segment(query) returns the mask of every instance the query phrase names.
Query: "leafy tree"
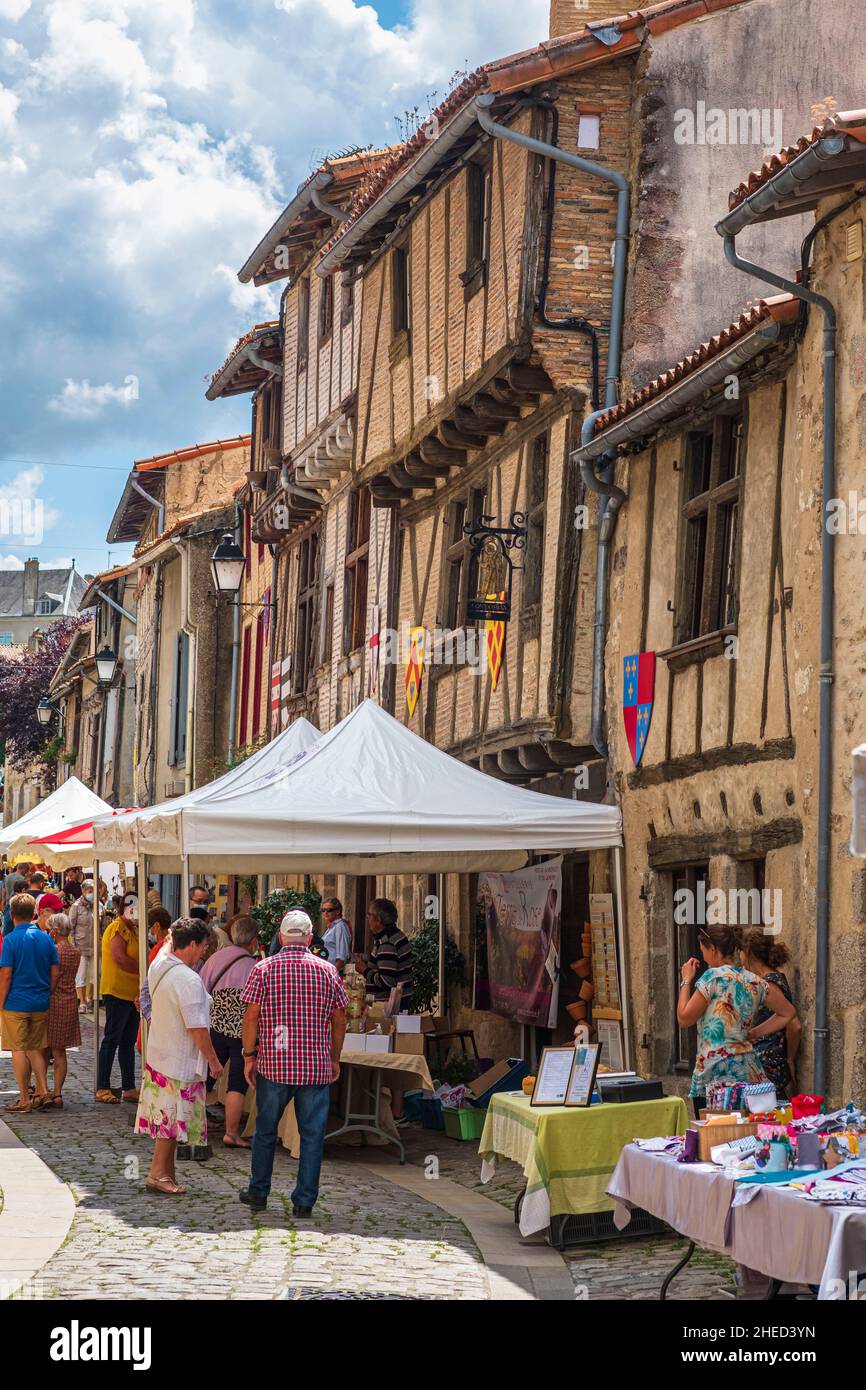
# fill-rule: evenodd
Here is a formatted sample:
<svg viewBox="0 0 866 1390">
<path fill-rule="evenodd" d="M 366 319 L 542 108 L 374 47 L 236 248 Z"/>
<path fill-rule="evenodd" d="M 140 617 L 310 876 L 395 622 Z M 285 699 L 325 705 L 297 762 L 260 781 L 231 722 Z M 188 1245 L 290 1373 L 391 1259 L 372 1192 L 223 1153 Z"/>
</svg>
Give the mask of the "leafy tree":
<svg viewBox="0 0 866 1390">
<path fill-rule="evenodd" d="M 421 930 L 409 939 L 412 961 L 412 1007 L 418 1012 L 428 1012 L 432 1010 L 437 1000 L 439 989 L 439 923 L 436 918 L 425 921 Z M 449 985 L 461 985 L 465 983 L 465 959 L 452 938 L 446 934 L 445 948 L 444 975 L 446 991 Z"/>
<path fill-rule="evenodd" d="M 59 620 L 47 629 L 39 646 L 0 660 L 0 733 L 10 765 L 20 771 L 41 760 L 46 744 L 46 731 L 38 722 L 36 708 L 40 700 L 48 696 L 50 683 L 76 629 L 82 620 L 77 618 Z"/>
<path fill-rule="evenodd" d="M 321 894 L 314 888 L 301 891 L 290 888 L 273 891 L 263 902 L 251 908 L 251 916 L 259 925 L 265 950 L 268 950 L 282 919 L 288 911 L 294 908 L 300 908 L 306 911 L 315 925 L 319 920 L 322 899 Z"/>
</svg>

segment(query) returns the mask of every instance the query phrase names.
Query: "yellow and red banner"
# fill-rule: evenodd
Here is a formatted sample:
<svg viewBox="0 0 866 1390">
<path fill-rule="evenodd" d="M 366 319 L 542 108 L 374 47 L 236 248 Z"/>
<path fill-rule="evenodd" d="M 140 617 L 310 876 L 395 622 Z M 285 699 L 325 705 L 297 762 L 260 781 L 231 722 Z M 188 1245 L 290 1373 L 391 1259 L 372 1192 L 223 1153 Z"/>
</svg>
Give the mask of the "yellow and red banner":
<svg viewBox="0 0 866 1390">
<path fill-rule="evenodd" d="M 496 620 L 488 619 L 486 623 L 486 642 L 488 667 L 493 691 L 497 689 L 504 656 L 506 623 L 502 620 Z M 505 591 L 498 594 L 492 593 L 485 596 L 489 600 L 504 600 L 506 596 Z"/>
<path fill-rule="evenodd" d="M 410 719 L 414 714 L 420 693 L 423 674 L 424 657 L 425 629 L 422 625 L 409 629 L 410 647 L 405 672 L 405 686 L 407 707 Z"/>
</svg>

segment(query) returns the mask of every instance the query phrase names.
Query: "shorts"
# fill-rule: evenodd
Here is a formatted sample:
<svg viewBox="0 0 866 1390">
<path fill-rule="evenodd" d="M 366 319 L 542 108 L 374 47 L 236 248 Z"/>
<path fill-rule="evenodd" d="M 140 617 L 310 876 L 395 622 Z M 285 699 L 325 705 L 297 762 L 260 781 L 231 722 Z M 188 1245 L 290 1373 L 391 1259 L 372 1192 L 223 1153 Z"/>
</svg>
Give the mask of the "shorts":
<svg viewBox="0 0 866 1390">
<path fill-rule="evenodd" d="M 0 1014 L 0 1044 L 5 1051 L 32 1051 L 44 1049 L 48 1044 L 48 1011 L 34 1012 L 22 1012 L 3 1010 Z"/>
<path fill-rule="evenodd" d="M 217 1057 L 224 1067 L 228 1066 L 228 1079 L 227 1090 L 245 1095 L 248 1088 L 244 1073 L 244 1059 L 242 1053 L 242 1039 L 230 1037 L 212 1029 L 211 1038 Z"/>
</svg>

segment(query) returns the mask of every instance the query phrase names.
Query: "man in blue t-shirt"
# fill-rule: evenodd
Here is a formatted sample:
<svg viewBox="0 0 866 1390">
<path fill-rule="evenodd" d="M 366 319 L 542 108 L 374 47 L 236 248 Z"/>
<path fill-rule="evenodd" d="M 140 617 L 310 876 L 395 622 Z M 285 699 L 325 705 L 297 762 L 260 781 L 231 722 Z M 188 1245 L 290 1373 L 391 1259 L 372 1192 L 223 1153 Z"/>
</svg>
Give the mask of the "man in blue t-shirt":
<svg viewBox="0 0 866 1390">
<path fill-rule="evenodd" d="M 0 959 L 0 1046 L 12 1053 L 13 1067 L 19 1088 L 19 1101 L 6 1109 L 11 1113 L 26 1112 L 49 1103 L 46 1060 L 48 1011 L 51 997 L 59 975 L 59 956 L 53 940 L 34 923 L 35 901 L 29 894 L 19 893 L 13 896 L 9 905 L 14 929 L 3 938 Z M 36 1094 L 32 1101 L 28 1097 L 31 1068 L 36 1080 Z"/>
</svg>

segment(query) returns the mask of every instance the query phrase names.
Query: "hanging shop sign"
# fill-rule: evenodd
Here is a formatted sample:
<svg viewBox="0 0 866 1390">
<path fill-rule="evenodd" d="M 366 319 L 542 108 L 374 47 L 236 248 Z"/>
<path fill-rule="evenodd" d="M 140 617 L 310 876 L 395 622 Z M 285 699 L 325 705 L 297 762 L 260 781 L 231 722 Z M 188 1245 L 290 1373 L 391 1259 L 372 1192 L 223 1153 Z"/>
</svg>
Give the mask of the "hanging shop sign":
<svg viewBox="0 0 866 1390">
<path fill-rule="evenodd" d="M 410 646 L 405 671 L 405 686 L 407 707 L 410 719 L 414 714 L 420 693 L 423 675 L 424 657 L 425 628 L 421 625 L 409 629 Z"/>
<path fill-rule="evenodd" d="M 503 662 L 505 642 L 506 623 L 500 619 L 487 619 L 486 624 L 486 645 L 488 668 L 490 674 L 492 691 L 496 692 Z M 489 600 L 505 601 L 506 597 L 505 590 L 497 594 L 487 594 Z"/>
<path fill-rule="evenodd" d="M 474 597 L 470 596 L 467 605 L 467 617 L 470 622 L 489 620 L 507 622 L 511 615 L 511 589 L 514 566 L 510 553 L 513 549 L 525 549 L 527 531 L 525 513 L 516 512 L 511 515 L 509 527 L 497 527 L 489 525 L 495 518 L 491 515 L 483 515 L 474 523 L 464 525 L 464 533 L 469 539 L 470 550 L 476 562 L 477 578 L 477 589 Z"/>
</svg>

